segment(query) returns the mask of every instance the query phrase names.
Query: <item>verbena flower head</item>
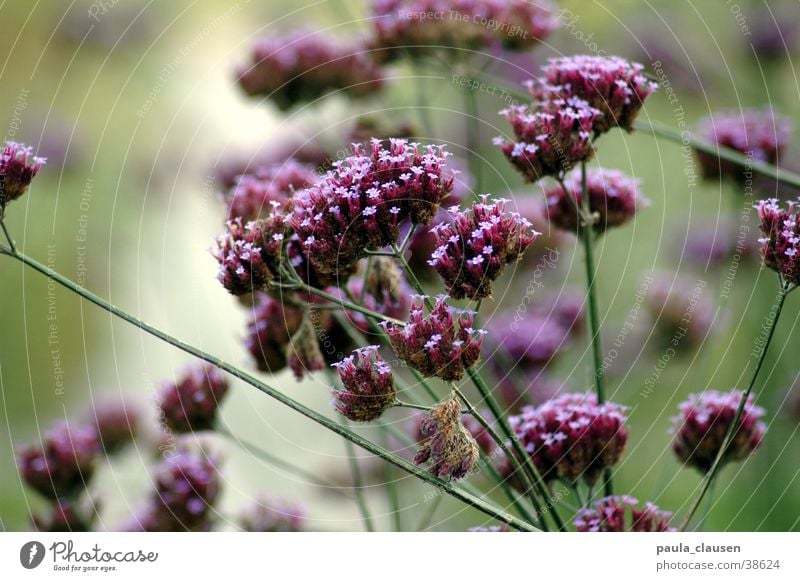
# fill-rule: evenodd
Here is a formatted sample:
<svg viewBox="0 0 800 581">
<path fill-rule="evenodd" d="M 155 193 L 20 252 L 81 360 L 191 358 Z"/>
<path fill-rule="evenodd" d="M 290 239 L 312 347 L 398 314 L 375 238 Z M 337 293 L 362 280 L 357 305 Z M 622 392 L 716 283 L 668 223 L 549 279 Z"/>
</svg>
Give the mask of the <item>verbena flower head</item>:
<svg viewBox="0 0 800 581">
<path fill-rule="evenodd" d="M 351 355 L 333 365 L 337 370 L 343 385 L 342 389 L 333 388 L 334 406 L 337 411 L 352 421 L 365 422 L 376 420 L 395 402 L 397 392 L 391 367 L 377 354 L 379 346 L 370 346 L 358 349 Z"/>
<path fill-rule="evenodd" d="M 210 365 L 195 365 L 184 372 L 176 382 L 166 383 L 161 389 L 158 396 L 158 404 L 164 422 L 172 431 L 181 433 L 208 430 L 213 429 L 218 409 L 229 388 L 229 383 L 222 371 Z"/>
<path fill-rule="evenodd" d="M 745 155 L 755 160 L 777 165 L 783 152 L 790 142 L 793 128 L 791 120 L 784 116 L 776 113 L 767 107 L 763 109 L 746 109 L 738 111 L 725 111 L 716 113 L 701 120 L 698 125 L 697 130 L 699 136 L 723 149 L 730 149 Z M 696 152 L 704 178 L 713 180 L 723 176 L 741 182 L 746 179 L 747 168 L 724 160 L 713 154 L 698 151 Z"/>
<path fill-rule="evenodd" d="M 603 233 L 608 229 L 621 226 L 630 221 L 641 208 L 649 204 L 648 200 L 642 196 L 639 187 L 640 183 L 638 179 L 632 178 L 617 170 L 598 168 L 587 168 L 587 189 L 590 211 L 595 221 L 591 226 L 596 233 Z M 564 230 L 577 233 L 583 226 L 575 208 L 582 206 L 582 180 L 580 172 L 575 171 L 567 175 L 564 181 L 565 190 L 556 182 L 543 188 L 545 196 L 547 214 L 554 225 Z"/>
<path fill-rule="evenodd" d="M 32 148 L 15 142 L 7 142 L 0 154 L 0 214 L 1 216 L 7 204 L 21 197 L 27 190 L 30 184 L 47 159 L 32 156 Z"/>
<path fill-rule="evenodd" d="M 699 394 L 691 394 L 688 400 L 679 405 L 680 414 L 673 418 L 673 449 L 681 461 L 705 473 L 710 469 L 721 448 L 727 432 L 732 425 L 743 396 L 742 391 L 723 392 L 712 390 L 707 390 Z M 742 460 L 752 454 L 762 441 L 767 426 L 761 420 L 765 413 L 764 409 L 754 404 L 751 394 L 745 404 L 740 424 L 722 460 L 723 463 Z"/>
<path fill-rule="evenodd" d="M 128 401 L 120 399 L 107 399 L 98 402 L 87 412 L 83 421 L 87 426 L 95 429 L 101 451 L 108 455 L 113 454 L 135 439 L 141 419 L 141 414 L 139 408 Z"/>
<path fill-rule="evenodd" d="M 527 182 L 535 182 L 546 176 L 561 176 L 580 162 L 590 159 L 594 151 L 591 139 L 594 125 L 602 114 L 582 99 L 575 97 L 563 98 L 556 94 L 550 93 L 530 105 L 513 105 L 499 112 L 511 125 L 514 135 L 513 142 L 501 137 L 494 138 L 494 144 L 500 147 L 507 159 L 522 175 Z"/>
<path fill-rule="evenodd" d="M 65 423 L 61 423 L 46 432 L 40 445 L 30 445 L 20 448 L 17 453 L 17 464 L 19 472 L 26 484 L 47 498 L 53 500 L 61 498 L 73 498 L 85 489 L 93 474 L 99 449 L 96 431 L 92 427 L 80 426 L 71 426 Z"/>
<path fill-rule="evenodd" d="M 428 470 L 437 477 L 453 480 L 460 479 L 468 475 L 479 458 L 479 447 L 469 430 L 461 423 L 461 409 L 459 400 L 453 395 L 425 413 L 420 426 L 420 433 L 424 438 L 414 458 L 414 462 L 419 465 L 429 463 Z"/>
<path fill-rule="evenodd" d="M 295 208 L 291 223 L 298 235 L 306 254 L 315 268 L 324 275 L 351 270 L 356 261 L 366 256 L 367 248 L 381 248 L 397 241 L 400 224 L 406 220 L 423 225 L 430 223 L 440 203 L 452 190 L 453 178 L 446 168 L 446 160 L 449 155 L 442 146 L 421 146 L 402 139 L 390 139 L 386 148 L 380 140 L 373 140 L 370 151 L 366 152 L 360 145 L 354 145 L 354 155 L 334 163 L 334 169 L 311 187 L 295 195 Z"/>
<path fill-rule="evenodd" d="M 561 478 L 574 483 L 582 479 L 590 485 L 594 484 L 604 469 L 615 465 L 622 455 L 627 439 L 625 407 L 609 402 L 599 405 L 595 394 L 564 394 L 537 407 L 524 407 L 519 415 L 510 417 L 509 421 L 525 449 L 530 455 L 546 482 Z"/>
<path fill-rule="evenodd" d="M 488 455 L 496 449 L 497 445 L 491 434 L 484 427 L 472 414 L 462 414 L 460 420 L 463 425 L 469 432 L 478 444 L 479 450 Z M 425 430 L 427 414 L 425 411 L 414 414 L 408 428 L 409 434 L 418 444 L 422 444 L 429 438 L 429 434 Z M 485 412 L 481 414 L 483 418 L 491 417 Z M 491 424 L 491 420 L 486 421 Z"/>
<path fill-rule="evenodd" d="M 499 350 L 503 357 L 491 359 L 502 369 L 509 362 L 522 373 L 533 373 L 545 366 L 570 344 L 570 329 L 554 317 L 531 314 L 519 319 L 515 313 L 501 313 L 491 318 L 487 325 L 492 347 Z"/>
<path fill-rule="evenodd" d="M 244 531 L 251 532 L 299 532 L 303 530 L 307 517 L 305 508 L 296 504 L 284 501 L 263 499 L 252 503 L 241 513 L 239 524 Z"/>
<path fill-rule="evenodd" d="M 286 368 L 287 364 L 286 350 L 291 338 L 295 334 L 303 319 L 302 311 L 287 305 L 275 299 L 264 293 L 259 293 L 252 313 L 252 317 L 248 325 L 245 346 L 252 356 L 259 370 L 270 373 L 277 373 Z"/>
<path fill-rule="evenodd" d="M 382 56 L 391 59 L 409 55 L 417 57 L 442 49 L 481 50 L 498 44 L 510 50 L 526 50 L 548 37 L 558 25 L 558 19 L 550 0 L 539 0 L 532 2 L 525 0 L 372 0 L 371 7 L 374 35 L 372 46 L 381 51 Z"/>
<path fill-rule="evenodd" d="M 473 328 L 474 312 L 466 310 L 458 310 L 448 305 L 445 296 L 439 296 L 431 313 L 426 316 L 424 312 L 424 298 L 415 295 L 408 321 L 404 326 L 383 322 L 384 326 L 394 349 L 400 359 L 427 377 L 436 376 L 446 381 L 458 381 L 463 377 L 465 370 L 473 366 L 479 358 L 481 345 L 485 331 Z"/>
<path fill-rule="evenodd" d="M 450 295 L 457 299 L 481 299 L 491 295 L 492 284 L 501 274 L 506 264 L 518 261 L 526 249 L 539 235 L 531 227 L 530 222 L 515 212 L 506 212 L 507 199 L 498 199 L 492 202 L 488 195 L 483 195 L 480 202 L 474 203 L 471 209 L 462 212 L 456 205 L 450 209 L 451 221 L 440 223 L 432 229 L 438 245 L 429 262 L 441 276 Z"/>
<path fill-rule="evenodd" d="M 309 316 L 304 316 L 298 328 L 291 337 L 287 347 L 287 363 L 297 380 L 302 380 L 306 374 L 315 372 L 324 369 L 325 361 L 319 342 L 316 328 Z"/>
<path fill-rule="evenodd" d="M 628 131 L 633 130 L 633 123 L 646 98 L 657 88 L 657 84 L 643 74 L 644 67 L 638 63 L 633 63 L 616 56 L 609 57 L 585 55 L 577 55 L 549 59 L 548 64 L 543 67 L 544 81 L 549 85 L 560 87 L 566 95 L 580 98 L 603 114 L 594 119 L 593 130 L 595 134 L 603 133 L 614 127 L 618 126 Z"/>
<path fill-rule="evenodd" d="M 663 511 L 651 502 L 647 502 L 642 508 L 636 508 L 640 501 L 630 496 L 609 496 L 594 502 L 591 507 L 580 510 L 574 522 L 578 532 L 671 532 L 676 530 L 670 523 L 671 513 Z"/>
<path fill-rule="evenodd" d="M 70 532 L 87 532 L 91 530 L 92 521 L 94 516 L 79 503 L 68 499 L 58 499 L 46 508 L 44 512 L 32 517 L 33 529 L 39 532 L 63 533 Z"/>
<path fill-rule="evenodd" d="M 748 262 L 759 256 L 761 245 L 757 240 L 753 229 L 747 225 L 735 223 L 731 220 L 713 215 L 699 218 L 698 225 L 687 232 L 684 226 L 677 228 L 674 236 L 675 252 L 681 261 L 687 261 L 692 265 L 705 270 L 714 267 L 722 267 L 731 263 Z"/>
<path fill-rule="evenodd" d="M 312 165 L 300 163 L 291 159 L 283 163 L 257 167 L 254 173 L 243 175 L 238 178 L 236 184 L 223 194 L 227 207 L 228 219 L 240 218 L 244 223 L 267 217 L 273 210 L 273 202 L 277 202 L 288 208 L 295 192 L 313 184 L 317 177 L 315 169 Z"/>
<path fill-rule="evenodd" d="M 796 285 L 800 285 L 800 200 L 793 202 L 788 202 L 785 209 L 780 206 L 777 199 L 761 200 L 756 207 L 758 211 L 761 232 L 765 235 L 758 240 L 762 247 L 762 255 L 766 266 L 780 274 L 784 281 Z"/>
<path fill-rule="evenodd" d="M 239 68 L 236 73 L 240 87 L 250 96 L 259 96 L 270 99 L 282 110 L 290 109 L 298 104 L 314 101 L 329 93 L 343 91 L 350 97 L 364 97 L 377 91 L 383 86 L 383 74 L 380 68 L 372 59 L 367 49 L 358 43 L 340 44 L 318 33 L 307 30 L 299 30 L 282 37 L 270 37 L 259 40 L 253 47 L 250 63 Z"/>
</svg>

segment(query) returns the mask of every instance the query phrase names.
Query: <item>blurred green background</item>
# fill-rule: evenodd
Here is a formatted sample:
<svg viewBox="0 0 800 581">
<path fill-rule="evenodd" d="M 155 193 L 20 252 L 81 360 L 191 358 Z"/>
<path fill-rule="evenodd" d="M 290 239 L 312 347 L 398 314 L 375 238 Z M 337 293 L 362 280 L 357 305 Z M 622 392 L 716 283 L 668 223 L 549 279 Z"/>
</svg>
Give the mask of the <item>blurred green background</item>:
<svg viewBox="0 0 800 581">
<path fill-rule="evenodd" d="M 326 100 L 318 110 L 281 115 L 272 105 L 245 98 L 233 81 L 232 67 L 246 60 L 253 39 L 303 26 L 328 27 L 343 38 L 366 29 L 362 1 L 344 0 L 146 2 L 142 0 L 99 3 L 46 1 L 5 3 L 0 10 L 0 107 L 5 138 L 25 142 L 50 159 L 27 196 L 8 209 L 7 222 L 22 250 L 126 310 L 188 342 L 248 368 L 253 367 L 241 345 L 246 315 L 214 280 L 215 264 L 207 251 L 224 218 L 213 174 L 221 160 L 324 130 L 324 140 L 335 143 L 352 115 L 398 107 L 388 115 L 415 119 L 419 83 L 402 66 L 382 95 L 352 105 L 339 97 Z M 678 403 L 694 391 L 740 387 L 754 342 L 776 290 L 776 277 L 748 260 L 735 273 L 729 296 L 723 289 L 729 267 L 693 268 L 681 253 L 687 232 L 722 228 L 752 202 L 727 183 L 689 185 L 685 172 L 695 164 L 678 145 L 645 134 L 615 132 L 601 139 L 596 163 L 638 176 L 652 204 L 629 227 L 609 234 L 598 251 L 604 334 L 607 350 L 629 316 L 643 277 L 659 270 L 708 283 L 703 295 L 719 306 L 713 327 L 700 348 L 668 362 L 648 397 L 642 391 L 662 352 L 643 313 L 609 375 L 612 399 L 631 407 L 629 447 L 615 475 L 617 489 L 676 512 L 685 509 L 699 475 L 680 466 L 670 450 L 668 429 Z M 13 446 L 36 438 L 52 422 L 79 414 L 95 399 L 125 393 L 149 411 L 158 382 L 174 377 L 189 361 L 187 357 L 86 303 L 15 262 L 0 259 L 0 407 L 0 530 L 22 530 L 42 501 L 23 487 L 14 467 Z M 647 65 L 661 60 L 682 112 L 669 102 L 664 88 L 649 99 L 641 117 L 677 127 L 683 114 L 688 127 L 710 111 L 767 104 L 796 120 L 800 111 L 797 53 L 790 38 L 775 58 L 755 60 L 750 45 L 772 10 L 786 27 L 800 21 L 798 2 L 699 2 L 559 1 L 572 14 L 546 44 L 513 62 L 533 74 L 547 56 L 587 52 L 587 42 Z M 769 427 L 764 445 L 750 461 L 724 469 L 706 530 L 798 530 L 800 526 L 800 438 L 791 385 L 797 384 L 800 296 L 791 296 L 757 390 Z M 347 451 L 341 441 L 241 384 L 236 386 L 222 413 L 237 434 L 326 478 L 347 473 Z M 224 491 L 219 515 L 226 522 L 255 494 L 299 500 L 308 505 L 309 529 L 361 530 L 356 505 L 253 458 L 220 439 L 213 444 L 224 451 Z M 154 460 L 144 443 L 102 469 L 92 487 L 104 506 L 100 526 L 111 529 L 140 501 L 149 484 L 143 468 Z M 422 138 L 453 143 L 451 150 L 464 157 L 464 95 L 445 74 L 427 73 L 423 97 L 436 111 Z M 505 131 L 497 97 L 480 94 L 482 155 L 487 157 L 485 189 L 500 194 L 531 192 L 490 144 L 491 137 Z M 282 374 L 272 382 L 315 409 L 329 410 L 327 384 L 321 375 L 301 384 Z M 485 522 L 484 517 L 447 498 L 432 520 L 434 530 L 460 530 Z M 550 293 L 583 282 L 583 266 L 568 240 L 557 270 L 544 280 Z M 586 388 L 583 349 L 573 349 L 551 370 L 573 389 Z M 401 506 L 409 524 L 425 515 L 424 486 L 396 473 L 401 482 Z M 514 308 L 527 283 L 524 263 L 487 308 L 487 317 L 502 304 Z M 366 492 L 383 526 L 388 526 L 389 508 L 381 485 Z M 753 199 L 774 196 L 775 184 L 761 183 Z"/>
</svg>

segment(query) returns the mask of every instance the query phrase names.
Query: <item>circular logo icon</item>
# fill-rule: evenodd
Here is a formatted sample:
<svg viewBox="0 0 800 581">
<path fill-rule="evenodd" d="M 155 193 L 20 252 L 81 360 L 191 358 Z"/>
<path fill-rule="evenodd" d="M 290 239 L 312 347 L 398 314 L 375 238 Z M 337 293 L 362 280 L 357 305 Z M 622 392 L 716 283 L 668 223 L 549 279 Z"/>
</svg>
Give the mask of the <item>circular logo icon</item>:
<svg viewBox="0 0 800 581">
<path fill-rule="evenodd" d="M 23 567 L 27 569 L 33 569 L 39 566 L 42 562 L 45 556 L 45 548 L 43 544 L 37 541 L 30 541 L 23 545 L 20 551 L 20 562 Z"/>
</svg>

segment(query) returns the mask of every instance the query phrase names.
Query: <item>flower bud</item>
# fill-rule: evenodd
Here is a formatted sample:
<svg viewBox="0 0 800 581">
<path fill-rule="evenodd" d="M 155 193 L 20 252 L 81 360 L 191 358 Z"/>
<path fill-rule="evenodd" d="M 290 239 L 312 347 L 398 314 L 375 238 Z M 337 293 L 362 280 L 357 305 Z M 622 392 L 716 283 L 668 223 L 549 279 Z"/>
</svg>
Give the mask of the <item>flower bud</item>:
<svg viewBox="0 0 800 581">
<path fill-rule="evenodd" d="M 40 169 L 42 165 L 46 163 L 46 159 L 32 156 L 32 148 L 13 142 L 6 142 L 5 146 L 0 154 L 0 216 L 2 216 L 7 204 L 21 197 L 27 190 L 30 184 Z"/>
</svg>

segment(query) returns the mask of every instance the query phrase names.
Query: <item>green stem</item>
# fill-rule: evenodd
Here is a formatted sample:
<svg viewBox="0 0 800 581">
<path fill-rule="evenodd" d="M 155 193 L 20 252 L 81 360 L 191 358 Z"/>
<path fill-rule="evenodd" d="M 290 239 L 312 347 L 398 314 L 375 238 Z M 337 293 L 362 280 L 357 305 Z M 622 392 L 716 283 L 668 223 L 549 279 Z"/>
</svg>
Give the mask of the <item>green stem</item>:
<svg viewBox="0 0 800 581">
<path fill-rule="evenodd" d="M 357 505 L 367 532 L 375 532 L 373 521 L 365 496 L 361 468 L 358 462 L 354 445 L 350 440 L 345 440 L 346 450 L 348 457 L 356 500 Z"/>
<path fill-rule="evenodd" d="M 483 191 L 482 186 L 483 186 L 482 165 L 478 150 L 480 146 L 480 121 L 478 103 L 476 91 L 469 87 L 465 94 L 465 105 L 467 149 L 470 172 L 475 180 L 475 192 L 480 195 Z"/>
<path fill-rule="evenodd" d="M 398 487 L 390 465 L 384 462 L 384 477 L 388 500 L 391 511 L 392 527 L 395 532 L 399 532 L 403 530 Z M 384 430 L 383 435 L 383 445 L 388 448 L 388 435 Z"/>
<path fill-rule="evenodd" d="M 368 309 L 350 301 L 346 301 L 341 298 L 324 291 L 311 286 L 305 283 L 294 283 L 287 286 L 288 288 L 310 293 L 330 301 L 346 309 L 361 313 L 370 318 L 392 323 L 399 326 L 404 326 L 405 322 L 399 320 L 394 318 L 385 316 L 375 311 Z"/>
<path fill-rule="evenodd" d="M 722 444 L 711 467 L 702 480 L 700 492 L 691 506 L 680 528 L 681 531 L 685 531 L 720 471 L 725 456 L 739 427 L 748 398 L 751 394 L 766 357 L 767 352 L 774 336 L 778 321 L 780 316 L 787 296 L 791 289 L 790 284 L 781 282 L 781 286 L 775 306 L 775 315 L 772 320 L 764 346 L 760 353 L 756 366 L 747 388 L 743 394 L 733 421 L 727 431 Z"/>
<path fill-rule="evenodd" d="M 83 288 L 74 282 L 24 254 L 18 252 L 9 255 L 25 265 L 42 274 L 99 307 L 155 337 L 226 372 L 250 385 L 309 419 L 410 474 L 438 488 L 468 505 L 518 530 L 529 531 L 539 531 L 534 527 L 514 517 L 473 494 L 457 488 L 451 483 L 438 478 L 323 415 L 307 407 L 242 370 L 213 355 L 209 354 L 154 327 L 118 308 Z"/>
<path fill-rule="evenodd" d="M 16 254 L 16 249 L 15 244 L 6 226 L 4 218 L 0 218 L 0 226 L 2 226 L 2 230 L 9 244 L 10 254 Z"/>
</svg>

